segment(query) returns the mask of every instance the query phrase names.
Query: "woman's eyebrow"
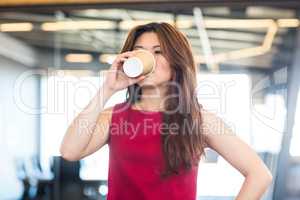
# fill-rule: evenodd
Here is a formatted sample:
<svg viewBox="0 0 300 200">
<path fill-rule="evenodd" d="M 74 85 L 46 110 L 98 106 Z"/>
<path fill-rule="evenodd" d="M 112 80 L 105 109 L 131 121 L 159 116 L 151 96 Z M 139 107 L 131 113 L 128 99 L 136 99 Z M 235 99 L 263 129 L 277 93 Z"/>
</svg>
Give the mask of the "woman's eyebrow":
<svg viewBox="0 0 300 200">
<path fill-rule="evenodd" d="M 135 48 L 139 48 L 144 49 L 146 48 L 140 45 L 136 45 L 136 46 L 133 47 Z M 155 48 L 160 47 L 160 45 L 154 45 L 152 48 L 154 49 Z"/>
</svg>

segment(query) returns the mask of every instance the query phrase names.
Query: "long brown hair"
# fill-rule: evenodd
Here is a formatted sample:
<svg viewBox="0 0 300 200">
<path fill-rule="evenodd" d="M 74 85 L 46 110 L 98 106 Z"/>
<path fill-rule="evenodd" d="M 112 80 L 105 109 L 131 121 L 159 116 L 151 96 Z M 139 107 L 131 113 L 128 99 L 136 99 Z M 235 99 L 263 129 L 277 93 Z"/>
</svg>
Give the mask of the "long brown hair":
<svg viewBox="0 0 300 200">
<path fill-rule="evenodd" d="M 168 125 L 175 124 L 179 127 L 177 131 L 165 129 L 161 136 L 166 169 L 161 175 L 165 177 L 173 173 L 178 174 L 180 168 L 182 164 L 186 169 L 190 169 L 193 165 L 197 165 L 200 160 L 201 155 L 204 153 L 204 140 L 202 132 L 202 118 L 200 110 L 202 105 L 198 103 L 195 93 L 196 87 L 196 74 L 197 72 L 196 67 L 189 42 L 185 36 L 173 26 L 167 23 L 148 23 L 148 24 L 136 26 L 129 33 L 120 53 L 133 50 L 134 45 L 138 37 L 147 32 L 153 32 L 157 34 L 161 47 L 163 56 L 166 58 L 170 65 L 171 69 L 171 82 L 176 84 L 168 84 L 167 92 L 165 95 L 174 97 L 166 100 L 164 105 L 166 112 L 163 113 L 163 123 Z M 138 84 L 134 84 L 129 86 L 127 91 L 126 100 L 130 105 L 140 100 L 142 94 L 142 90 Z"/>
</svg>

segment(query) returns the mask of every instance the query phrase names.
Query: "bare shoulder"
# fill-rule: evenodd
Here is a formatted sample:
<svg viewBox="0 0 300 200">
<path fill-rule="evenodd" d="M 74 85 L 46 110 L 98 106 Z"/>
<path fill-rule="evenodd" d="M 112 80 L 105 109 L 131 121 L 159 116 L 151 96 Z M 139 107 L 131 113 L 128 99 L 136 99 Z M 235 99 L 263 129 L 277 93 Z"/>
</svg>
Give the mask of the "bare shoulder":
<svg viewBox="0 0 300 200">
<path fill-rule="evenodd" d="M 111 122 L 113 113 L 116 112 L 122 112 L 123 108 L 124 108 L 125 110 L 127 105 L 125 103 L 127 102 L 122 102 L 124 103 L 118 103 L 112 106 L 110 106 L 102 110 L 99 114 L 97 122 L 100 123 L 107 122 Z"/>
<path fill-rule="evenodd" d="M 109 106 L 111 107 L 108 107 L 104 109 L 99 113 L 97 123 L 110 122 L 111 122 L 112 115 L 114 106 Z"/>
<path fill-rule="evenodd" d="M 206 145 L 206 147 L 210 147 L 210 144 L 217 140 L 222 138 L 224 136 L 231 136 L 235 135 L 235 134 L 231 128 L 226 124 L 224 120 L 215 113 L 207 110 L 205 109 L 201 109 L 202 123 L 202 127 Z"/>
<path fill-rule="evenodd" d="M 113 110 L 114 106 L 110 107 L 108 107 L 102 110 L 99 114 L 97 119 L 96 126 L 94 132 L 95 133 L 94 135 L 96 139 L 94 140 L 99 141 L 105 141 L 105 143 L 101 145 L 103 145 L 108 142 L 109 134 L 109 127 L 111 126 L 111 122 Z M 96 146 L 98 145 L 93 145 Z M 96 141 L 95 143 L 97 143 Z M 93 146 L 92 144 L 91 146 Z"/>
</svg>

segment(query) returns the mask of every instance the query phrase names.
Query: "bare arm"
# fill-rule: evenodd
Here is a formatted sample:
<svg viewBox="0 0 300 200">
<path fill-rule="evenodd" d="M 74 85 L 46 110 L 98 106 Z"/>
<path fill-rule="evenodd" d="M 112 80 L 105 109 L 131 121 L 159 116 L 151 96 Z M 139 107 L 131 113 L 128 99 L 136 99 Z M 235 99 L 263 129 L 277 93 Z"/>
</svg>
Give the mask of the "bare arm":
<svg viewBox="0 0 300 200">
<path fill-rule="evenodd" d="M 96 142 L 91 139 L 97 137 L 99 144 L 99 148 L 106 142 L 108 133 L 104 127 L 101 131 L 103 132 L 95 132 L 96 127 L 102 126 L 105 127 L 109 125 L 110 116 L 110 112 L 111 108 L 104 111 L 102 111 L 105 104 L 112 94 L 106 87 L 101 87 L 100 89 L 84 110 L 74 119 L 68 128 L 66 133 L 63 139 L 60 150 L 62 157 L 66 159 L 71 161 L 78 160 L 82 158 L 87 155 L 87 147 L 90 142 L 94 143 Z"/>
<path fill-rule="evenodd" d="M 94 97 L 84 109 L 72 122 L 68 128 L 64 136 L 63 140 L 61 144 L 60 150 L 62 157 L 68 160 L 73 161 L 78 160 L 86 156 L 91 154 L 99 149 L 107 142 L 109 133 L 108 134 L 112 112 L 112 107 L 103 110 L 105 104 L 112 95 L 117 91 L 125 88 L 145 78 L 145 75 L 137 78 L 130 78 L 125 75 L 120 68 L 125 60 L 132 55 L 132 52 L 126 52 L 119 55 L 115 60 L 107 74 L 103 85 Z"/>
<path fill-rule="evenodd" d="M 236 198 L 236 200 L 259 200 L 262 196 L 271 182 L 272 180 L 272 175 L 268 169 L 253 149 L 247 144 L 237 137 L 235 133 L 226 125 L 222 119 L 213 113 L 207 111 L 203 108 L 202 114 L 203 118 L 204 132 L 207 146 L 213 149 L 217 152 L 223 157 L 235 168 L 241 172 L 245 178 L 243 185 Z"/>
</svg>

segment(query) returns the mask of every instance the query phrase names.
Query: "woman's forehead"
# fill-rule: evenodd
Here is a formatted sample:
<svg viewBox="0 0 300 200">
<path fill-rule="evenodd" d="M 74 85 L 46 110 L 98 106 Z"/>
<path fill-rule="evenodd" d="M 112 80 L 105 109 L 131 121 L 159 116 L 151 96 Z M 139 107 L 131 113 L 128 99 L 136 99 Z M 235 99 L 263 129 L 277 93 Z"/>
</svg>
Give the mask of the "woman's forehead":
<svg viewBox="0 0 300 200">
<path fill-rule="evenodd" d="M 137 38 L 136 43 L 154 43 L 159 44 L 159 39 L 156 33 L 150 32 L 146 32 L 142 34 Z"/>
</svg>

